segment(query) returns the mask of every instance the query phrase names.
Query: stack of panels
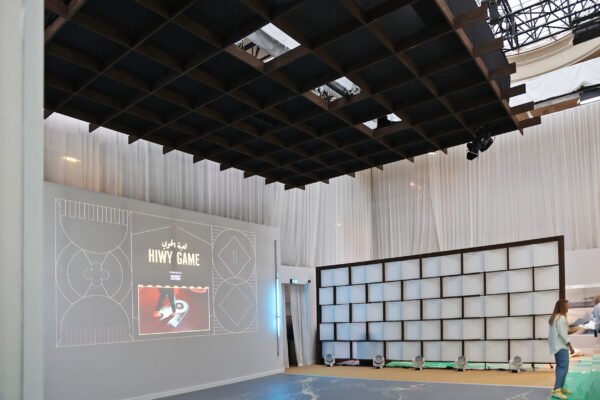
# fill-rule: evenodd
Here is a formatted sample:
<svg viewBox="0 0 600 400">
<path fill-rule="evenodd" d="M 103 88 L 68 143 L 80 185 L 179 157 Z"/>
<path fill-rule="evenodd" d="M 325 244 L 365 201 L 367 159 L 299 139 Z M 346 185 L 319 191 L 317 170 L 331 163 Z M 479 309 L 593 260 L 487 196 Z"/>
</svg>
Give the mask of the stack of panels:
<svg viewBox="0 0 600 400">
<path fill-rule="evenodd" d="M 547 242 L 524 245 L 514 245 L 482 251 L 465 250 L 448 254 L 361 265 L 320 269 L 319 305 L 320 309 L 319 331 L 323 355 L 331 353 L 338 359 L 370 359 L 381 353 L 388 360 L 410 361 L 417 355 L 423 355 L 429 361 L 450 362 L 463 353 L 472 362 L 506 362 L 514 355 L 520 355 L 524 362 L 539 363 L 552 362 L 547 343 L 548 325 L 547 320 L 559 295 L 560 281 L 560 242 L 555 239 Z"/>
</svg>

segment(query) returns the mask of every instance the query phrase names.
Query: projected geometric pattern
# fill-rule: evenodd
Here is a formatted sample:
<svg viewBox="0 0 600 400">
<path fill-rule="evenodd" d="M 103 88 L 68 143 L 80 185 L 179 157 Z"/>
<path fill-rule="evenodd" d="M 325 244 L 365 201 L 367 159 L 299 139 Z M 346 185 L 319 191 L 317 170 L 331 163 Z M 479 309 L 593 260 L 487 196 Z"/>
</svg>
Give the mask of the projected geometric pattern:
<svg viewBox="0 0 600 400">
<path fill-rule="evenodd" d="M 87 345 L 132 341 L 131 315 L 127 310 L 131 309 L 131 296 L 132 274 L 129 249 L 130 228 L 129 223 L 130 213 L 124 210 L 65 200 L 55 199 L 56 234 L 56 257 L 55 262 L 57 330 L 56 346 Z"/>
<path fill-rule="evenodd" d="M 208 257 L 205 264 L 207 273 L 206 284 L 212 283 L 212 289 L 209 293 L 209 311 L 212 318 L 210 330 L 201 334 L 217 334 L 258 331 L 257 310 L 256 243 L 255 233 L 230 229 L 187 221 L 182 221 L 77 201 L 54 198 L 55 214 L 55 261 L 56 347 L 117 343 L 144 340 L 139 336 L 137 305 L 133 286 L 147 271 L 144 266 L 133 261 L 147 258 L 145 242 L 134 228 L 140 229 L 147 225 L 156 224 L 156 217 L 160 220 L 166 220 L 171 228 L 177 227 L 179 238 L 195 248 Z M 189 226 L 198 225 L 197 231 L 207 230 L 206 241 L 182 228 Z M 150 229 L 148 235 L 153 232 L 161 238 L 163 229 Z M 191 273 L 187 266 L 183 268 L 184 277 Z"/>
<path fill-rule="evenodd" d="M 213 276 L 215 313 L 214 318 L 215 333 L 252 332 L 257 332 L 257 308 L 256 255 L 255 236 L 253 232 L 244 232 L 236 230 L 225 230 L 213 226 Z"/>
</svg>

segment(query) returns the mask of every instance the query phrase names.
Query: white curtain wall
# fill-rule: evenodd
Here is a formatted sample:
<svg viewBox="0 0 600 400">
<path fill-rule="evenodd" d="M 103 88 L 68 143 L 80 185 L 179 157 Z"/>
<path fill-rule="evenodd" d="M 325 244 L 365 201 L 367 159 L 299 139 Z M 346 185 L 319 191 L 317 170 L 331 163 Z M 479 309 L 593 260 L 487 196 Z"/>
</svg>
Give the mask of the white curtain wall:
<svg viewBox="0 0 600 400">
<path fill-rule="evenodd" d="M 285 191 L 281 183 L 266 185 L 262 177 L 243 178 L 243 172 L 233 169 L 219 172 L 219 164 L 206 160 L 194 164 L 191 155 L 176 151 L 163 155 L 162 146 L 141 140 L 129 145 L 126 135 L 102 128 L 88 134 L 88 123 L 54 113 L 45 122 L 45 180 L 52 182 L 115 195 L 256 223 L 279 227 L 281 231 L 282 264 L 310 266 L 339 263 L 372 258 L 371 173 L 367 170 L 356 174 L 356 178 L 347 176 L 332 180 L 330 184 L 319 183 L 308 185 L 305 191 L 294 189 Z M 77 161 L 67 161 L 70 156 Z"/>
<path fill-rule="evenodd" d="M 525 135 L 515 132 L 496 137 L 494 144 L 474 161 L 467 161 L 465 145 L 449 149 L 447 155 L 440 153 L 417 157 L 414 164 L 405 160 L 385 166 L 384 170 L 367 170 L 356 174 L 356 178 L 345 176 L 331 180 L 329 185 L 318 183 L 307 186 L 305 191 L 295 189 L 287 191 L 278 182 L 267 186 L 261 177 L 244 178 L 241 171 L 230 169 L 220 173 L 218 164 L 205 160 L 194 165 L 191 156 L 176 151 L 163 155 L 161 146 L 143 141 L 128 145 L 126 136 L 102 127 L 90 135 L 87 123 L 56 114 L 45 121 L 45 179 L 52 182 L 236 219 L 280 227 L 283 264 L 311 266 L 332 264 L 474 246 L 546 236 L 564 234 L 567 250 L 600 247 L 600 101 L 543 117 L 542 125 L 526 129 Z M 68 162 L 64 156 L 75 157 L 79 162 Z"/>
</svg>

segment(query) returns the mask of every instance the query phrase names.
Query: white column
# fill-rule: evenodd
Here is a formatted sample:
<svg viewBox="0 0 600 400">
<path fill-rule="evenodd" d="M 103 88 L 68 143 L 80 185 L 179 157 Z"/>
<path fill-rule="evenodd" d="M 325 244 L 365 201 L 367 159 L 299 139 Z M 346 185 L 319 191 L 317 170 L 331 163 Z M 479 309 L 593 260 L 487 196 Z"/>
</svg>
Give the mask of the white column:
<svg viewBox="0 0 600 400">
<path fill-rule="evenodd" d="M 0 301 L 3 311 L 3 317 L 0 323 L 0 399 L 41 399 L 43 395 L 43 374 L 42 271 L 43 232 L 42 222 L 43 180 L 43 0 L 1 0 L 0 5 Z"/>
</svg>

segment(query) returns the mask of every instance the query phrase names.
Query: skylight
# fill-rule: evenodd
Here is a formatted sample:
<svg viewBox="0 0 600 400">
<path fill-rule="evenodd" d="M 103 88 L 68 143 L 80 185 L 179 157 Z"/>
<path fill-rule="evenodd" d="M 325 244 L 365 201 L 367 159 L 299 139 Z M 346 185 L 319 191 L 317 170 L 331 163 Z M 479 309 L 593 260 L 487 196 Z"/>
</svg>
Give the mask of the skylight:
<svg viewBox="0 0 600 400">
<path fill-rule="evenodd" d="M 298 42 L 274 25 L 269 23 L 236 43 L 240 47 L 262 61 L 266 63 L 287 52 L 299 46 Z"/>
</svg>

